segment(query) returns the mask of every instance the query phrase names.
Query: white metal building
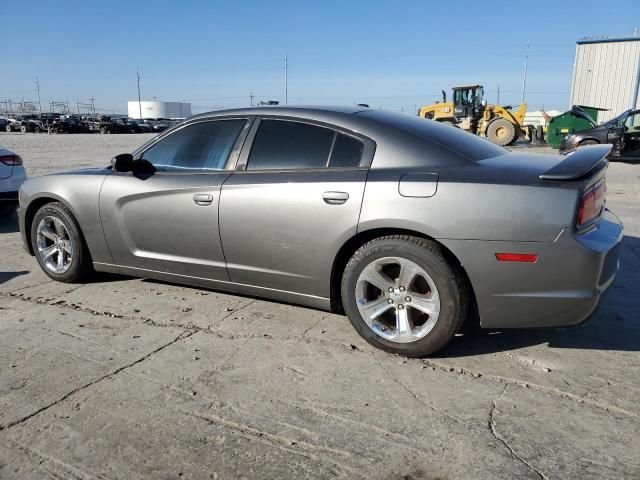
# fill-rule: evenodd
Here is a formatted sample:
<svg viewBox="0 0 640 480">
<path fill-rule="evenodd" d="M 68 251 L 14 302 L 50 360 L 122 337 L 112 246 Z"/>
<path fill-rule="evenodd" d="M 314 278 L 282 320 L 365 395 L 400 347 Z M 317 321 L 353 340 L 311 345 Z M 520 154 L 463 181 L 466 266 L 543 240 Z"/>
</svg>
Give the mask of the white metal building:
<svg viewBox="0 0 640 480">
<path fill-rule="evenodd" d="M 640 79 L 640 35 L 630 37 L 602 37 L 584 38 L 577 42 L 570 101 L 570 105 L 581 105 L 598 107 L 610 110 L 599 115 L 600 122 L 610 119 L 631 108 L 640 108 L 640 102 L 636 101 L 636 105 L 632 106 L 635 89 Z"/>
<path fill-rule="evenodd" d="M 128 117 L 136 119 L 144 118 L 149 119 L 182 119 L 190 117 L 192 115 L 190 103 L 176 102 L 150 101 L 140 101 L 135 100 L 128 102 Z"/>
</svg>

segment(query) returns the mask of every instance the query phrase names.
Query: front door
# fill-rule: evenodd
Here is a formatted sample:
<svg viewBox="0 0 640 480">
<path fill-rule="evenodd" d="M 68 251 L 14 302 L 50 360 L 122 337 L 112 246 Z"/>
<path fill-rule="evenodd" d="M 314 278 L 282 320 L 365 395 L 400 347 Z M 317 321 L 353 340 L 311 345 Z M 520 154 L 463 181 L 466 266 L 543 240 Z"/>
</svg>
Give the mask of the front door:
<svg viewBox="0 0 640 480">
<path fill-rule="evenodd" d="M 153 173 L 149 174 L 115 172 L 108 176 L 103 185 L 100 196 L 101 219 L 105 236 L 112 256 L 117 265 L 217 280 L 228 280 L 218 227 L 219 198 L 221 186 L 230 173 L 227 169 L 229 159 L 241 143 L 240 136 L 248 119 L 226 119 L 191 123 L 170 133 L 141 153 L 135 162 L 151 164 Z"/>
<path fill-rule="evenodd" d="M 230 280 L 234 282 L 328 298 L 331 272 L 334 258 L 341 245 L 356 232 L 369 162 L 373 153 L 373 142 L 347 133 L 299 121 L 263 119 L 257 127 L 250 154 L 245 147 L 239 167 L 223 185 L 220 203 L 220 228 Z"/>
<path fill-rule="evenodd" d="M 625 120 L 624 125 L 624 147 L 621 152 L 621 156 L 635 158 L 640 157 L 640 110 L 637 110 L 630 113 Z"/>
</svg>

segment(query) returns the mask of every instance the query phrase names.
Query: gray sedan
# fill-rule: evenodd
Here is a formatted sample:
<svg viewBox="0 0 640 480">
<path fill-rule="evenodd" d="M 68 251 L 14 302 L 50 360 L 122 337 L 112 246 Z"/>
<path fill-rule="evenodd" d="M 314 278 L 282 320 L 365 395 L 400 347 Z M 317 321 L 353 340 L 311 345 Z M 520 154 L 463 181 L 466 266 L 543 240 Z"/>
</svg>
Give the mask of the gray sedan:
<svg viewBox="0 0 640 480">
<path fill-rule="evenodd" d="M 265 108 L 222 111 L 196 116 L 154 138 L 133 153 L 116 156 L 110 166 L 29 179 L 20 190 L 19 220 L 24 243 L 48 276 L 62 282 L 82 282 L 92 270 L 139 276 L 285 301 L 345 313 L 359 334 L 376 347 L 407 356 L 424 356 L 443 348 L 466 322 L 492 328 L 559 326 L 580 323 L 594 312 L 602 292 L 612 283 L 618 267 L 618 246 L 623 233 L 619 220 L 605 208 L 605 176 L 609 146 L 584 147 L 566 156 L 513 153 L 470 134 L 432 121 L 363 108 Z"/>
</svg>

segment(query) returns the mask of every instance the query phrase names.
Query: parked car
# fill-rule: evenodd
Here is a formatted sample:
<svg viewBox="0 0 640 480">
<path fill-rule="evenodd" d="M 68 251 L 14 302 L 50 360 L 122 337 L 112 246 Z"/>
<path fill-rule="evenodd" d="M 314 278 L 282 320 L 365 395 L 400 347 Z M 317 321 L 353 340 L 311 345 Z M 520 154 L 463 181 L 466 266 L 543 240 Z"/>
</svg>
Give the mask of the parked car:
<svg viewBox="0 0 640 480">
<path fill-rule="evenodd" d="M 622 227 L 616 216 L 604 207 L 608 146 L 584 147 L 567 156 L 513 153 L 474 135 L 432 121 L 360 107 L 332 108 L 261 107 L 200 114 L 157 136 L 131 154 L 117 155 L 107 167 L 32 178 L 21 188 L 19 219 L 24 244 L 48 276 L 61 282 L 82 282 L 92 269 L 150 278 L 275 299 L 345 313 L 359 334 L 374 346 L 405 356 L 423 356 L 443 348 L 463 325 L 477 317 L 484 328 L 560 326 L 581 323 L 590 316 L 616 275 Z"/>
<path fill-rule="evenodd" d="M 99 116 L 86 119 L 84 122 L 88 132 L 91 132 L 105 134 L 129 133 L 130 129 L 128 125 L 119 118 L 107 116 Z"/>
<path fill-rule="evenodd" d="M 25 115 L 27 116 L 22 116 L 12 119 L 7 119 L 8 121 L 5 126 L 5 131 L 10 132 L 20 132 L 24 133 L 33 132 L 39 132 L 41 129 L 41 124 L 38 119 L 36 115 Z"/>
<path fill-rule="evenodd" d="M 146 123 L 142 120 L 138 120 L 129 118 L 123 118 L 123 120 L 129 127 L 131 133 L 152 133 L 153 131 L 151 124 Z"/>
<path fill-rule="evenodd" d="M 580 146 L 600 144 L 609 144 L 613 145 L 611 156 L 616 157 L 634 159 L 640 158 L 640 110 L 627 110 L 617 117 L 598 126 L 580 107 L 573 107 L 572 111 L 575 115 L 588 120 L 592 124 L 591 128 L 568 135 L 561 140 L 559 148 L 561 153 L 572 150 Z"/>
<path fill-rule="evenodd" d="M 4 131 L 5 129 L 6 131 L 6 124 L 7 126 L 8 121 L 5 117 L 1 116 L 0 117 L 0 130 Z"/>
<path fill-rule="evenodd" d="M 80 117 L 73 115 L 61 115 L 60 117 L 52 121 L 50 128 L 53 133 L 88 133 L 88 129 L 84 121 Z"/>
<path fill-rule="evenodd" d="M 21 157 L 13 152 L 0 147 L 0 217 L 5 217 L 14 213 L 18 205 L 18 192 L 21 185 L 26 179 L 26 174 Z"/>
<path fill-rule="evenodd" d="M 152 132 L 159 133 L 170 128 L 171 124 L 169 120 L 159 119 L 145 119 L 144 122 L 152 127 Z"/>
</svg>

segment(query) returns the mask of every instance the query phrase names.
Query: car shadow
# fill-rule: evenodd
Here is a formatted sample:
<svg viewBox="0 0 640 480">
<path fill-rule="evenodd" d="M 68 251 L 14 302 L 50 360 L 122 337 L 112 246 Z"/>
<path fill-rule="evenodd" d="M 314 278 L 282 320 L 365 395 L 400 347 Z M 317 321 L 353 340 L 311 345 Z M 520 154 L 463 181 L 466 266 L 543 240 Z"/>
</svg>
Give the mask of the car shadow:
<svg viewBox="0 0 640 480">
<path fill-rule="evenodd" d="M 436 356 L 440 357 L 466 357 L 501 352 L 543 344 L 557 348 L 596 350 L 627 351 L 631 352 L 640 351 L 640 315 L 638 311 L 640 295 L 640 239 L 632 236 L 624 236 L 620 252 L 620 267 L 616 279 L 601 301 L 596 312 L 590 320 L 579 326 L 561 328 L 519 329 L 488 330 L 465 335 L 457 335 L 449 346 Z"/>
<path fill-rule="evenodd" d="M 2 284 L 16 277 L 30 273 L 30 272 L 26 270 L 23 270 L 19 271 L 0 271 L 0 284 Z"/>
<path fill-rule="evenodd" d="M 5 233 L 14 233 L 19 231 L 18 219 L 16 212 L 11 215 L 6 217 L 0 217 L 0 234 Z"/>
</svg>

